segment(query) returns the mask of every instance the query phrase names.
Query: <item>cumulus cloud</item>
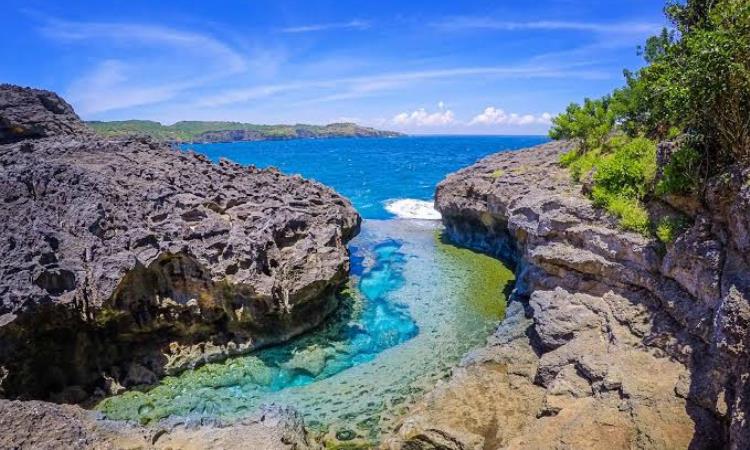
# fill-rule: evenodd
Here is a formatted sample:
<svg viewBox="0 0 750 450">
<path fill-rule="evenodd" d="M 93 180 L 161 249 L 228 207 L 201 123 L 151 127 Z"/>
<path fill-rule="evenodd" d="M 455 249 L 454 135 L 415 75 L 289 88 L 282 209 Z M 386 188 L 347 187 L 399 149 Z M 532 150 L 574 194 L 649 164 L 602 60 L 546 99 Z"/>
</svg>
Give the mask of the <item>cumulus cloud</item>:
<svg viewBox="0 0 750 450">
<path fill-rule="evenodd" d="M 420 108 L 412 112 L 403 112 L 393 117 L 392 123 L 401 126 L 415 126 L 419 127 L 426 126 L 439 126 L 450 125 L 456 123 L 455 116 L 453 112 L 445 106 L 445 102 L 438 102 L 438 111 L 431 113 L 424 108 Z"/>
<path fill-rule="evenodd" d="M 524 126 L 538 124 L 551 124 L 552 115 L 546 112 L 537 116 L 530 114 L 507 113 L 502 109 L 496 108 L 492 106 L 488 106 L 482 113 L 475 116 L 469 123 L 471 125 L 511 125 Z"/>
</svg>

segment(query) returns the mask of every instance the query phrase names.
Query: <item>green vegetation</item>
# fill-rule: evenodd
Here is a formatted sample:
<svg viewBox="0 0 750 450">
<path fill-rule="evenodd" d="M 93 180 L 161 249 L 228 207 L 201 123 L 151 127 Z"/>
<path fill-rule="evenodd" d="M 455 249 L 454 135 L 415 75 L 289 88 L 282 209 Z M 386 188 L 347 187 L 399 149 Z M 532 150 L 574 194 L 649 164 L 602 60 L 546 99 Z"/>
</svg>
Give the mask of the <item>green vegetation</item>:
<svg viewBox="0 0 750 450">
<path fill-rule="evenodd" d="M 700 182 L 700 170 L 701 156 L 697 150 L 690 146 L 683 146 L 673 153 L 669 164 L 664 167 L 663 174 L 656 187 L 656 193 L 660 195 L 675 194 L 689 194 L 694 193 Z"/>
<path fill-rule="evenodd" d="M 362 137 L 387 137 L 398 136 L 398 133 L 382 131 L 367 127 L 362 127 L 352 123 L 334 123 L 323 126 L 299 124 L 295 125 L 261 125 L 236 122 L 204 121 L 183 121 L 167 126 L 163 125 L 158 122 L 141 120 L 129 120 L 105 122 L 95 121 L 86 123 L 98 133 L 107 137 L 120 137 L 130 135 L 146 135 L 159 140 L 175 142 L 213 142 L 237 140 L 275 140 L 305 138 Z"/>
<path fill-rule="evenodd" d="M 600 99 L 586 99 L 582 105 L 571 104 L 565 112 L 554 119 L 550 135 L 554 139 L 570 139 L 577 143 L 576 149 L 561 157 L 561 164 L 569 168 L 575 181 L 591 182 L 590 194 L 595 204 L 604 208 L 619 219 L 623 228 L 657 236 L 663 243 L 671 242 L 684 227 L 684 221 L 671 218 L 656 218 L 656 225 L 650 220 L 647 204 L 663 195 L 695 195 L 708 177 L 721 174 L 732 164 L 750 164 L 750 3 L 745 0 L 688 0 L 668 2 L 665 11 L 673 26 L 649 39 L 641 50 L 647 65 L 637 72 L 625 71 L 625 86 Z M 674 149 L 657 177 L 657 143 L 671 140 Z"/>
<path fill-rule="evenodd" d="M 662 217 L 656 227 L 656 236 L 663 244 L 670 244 L 688 227 L 689 221 L 681 217 L 670 217 Z"/>
<path fill-rule="evenodd" d="M 604 145 L 615 123 L 615 117 L 612 110 L 609 96 L 598 100 L 585 99 L 583 106 L 574 103 L 568 106 L 567 111 L 554 119 L 550 135 L 553 139 L 574 139 L 579 142 L 581 154 L 596 149 Z"/>
</svg>

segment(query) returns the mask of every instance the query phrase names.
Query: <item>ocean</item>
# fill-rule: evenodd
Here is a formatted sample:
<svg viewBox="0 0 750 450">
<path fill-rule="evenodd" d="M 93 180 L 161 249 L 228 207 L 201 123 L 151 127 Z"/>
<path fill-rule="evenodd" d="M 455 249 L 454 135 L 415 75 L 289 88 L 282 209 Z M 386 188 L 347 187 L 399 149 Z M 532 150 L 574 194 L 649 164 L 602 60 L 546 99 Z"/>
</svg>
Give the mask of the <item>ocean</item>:
<svg viewBox="0 0 750 450">
<path fill-rule="evenodd" d="M 388 219 L 392 217 L 438 219 L 430 207 L 436 185 L 448 174 L 469 165 L 492 153 L 523 148 L 547 142 L 548 138 L 541 136 L 415 136 L 396 138 L 302 140 L 182 145 L 182 149 L 193 149 L 216 161 L 223 157 L 240 164 L 252 164 L 262 168 L 272 166 L 288 174 L 299 174 L 330 186 L 351 200 L 364 219 Z"/>
</svg>

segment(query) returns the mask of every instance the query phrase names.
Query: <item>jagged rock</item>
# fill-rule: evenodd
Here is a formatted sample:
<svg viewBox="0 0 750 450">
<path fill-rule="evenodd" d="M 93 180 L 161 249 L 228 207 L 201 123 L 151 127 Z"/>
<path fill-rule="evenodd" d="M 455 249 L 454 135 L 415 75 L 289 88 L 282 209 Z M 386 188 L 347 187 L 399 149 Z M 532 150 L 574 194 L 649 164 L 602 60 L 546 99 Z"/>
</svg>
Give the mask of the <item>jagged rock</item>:
<svg viewBox="0 0 750 450">
<path fill-rule="evenodd" d="M 750 444 L 748 362 L 750 310 L 750 173 L 746 170 L 710 182 L 704 199 L 682 200 L 678 209 L 691 216 L 694 225 L 664 252 L 655 240 L 620 230 L 612 218 L 594 207 L 558 162 L 560 154 L 572 148 L 567 142 L 553 142 L 529 150 L 496 154 L 450 176 L 437 187 L 436 204 L 452 241 L 493 254 L 515 265 L 517 284 L 505 319 L 484 347 L 466 358 L 465 365 L 415 407 L 383 445 L 391 449 L 448 448 L 473 449 L 623 448 L 662 449 L 748 448 Z M 497 405 L 512 405 L 521 416 L 502 414 Z M 516 376 L 495 375 L 491 382 L 484 381 L 490 371 Z"/>
<path fill-rule="evenodd" d="M 0 362 L 4 375 L 0 389 L 9 397 L 41 398 L 70 386 L 105 389 L 105 377 L 126 385 L 152 381 L 160 376 L 287 339 L 320 323 L 336 305 L 335 289 L 347 279 L 349 264 L 346 242 L 356 234 L 361 219 L 348 201 L 319 183 L 225 161 L 215 164 L 200 154 L 180 151 L 146 139 L 107 140 L 90 133 L 64 101 L 51 92 L 1 85 L 0 94 L 0 187 L 3 205 L 0 214 Z"/>
<path fill-rule="evenodd" d="M 77 406 L 55 404 L 37 401 L 16 401 L 0 400 L 0 426 L 4 432 L 0 434 L 0 448 L 26 450 L 70 450 L 88 448 L 102 450 L 109 450 L 131 448 L 160 450 L 174 449 L 195 450 L 211 448 L 234 450 L 246 449 L 283 450 L 316 450 L 320 448 L 308 437 L 301 416 L 292 409 L 272 405 L 263 407 L 256 415 L 233 422 L 184 420 L 165 421 L 152 428 L 146 428 L 126 423 L 103 420 Z"/>
<path fill-rule="evenodd" d="M 61 98 L 47 91 L 26 88 L 5 84 L 0 84 L 0 144 L 5 144 L 31 138 L 35 138 L 86 133 L 89 131 L 74 112 L 72 107 Z"/>
</svg>

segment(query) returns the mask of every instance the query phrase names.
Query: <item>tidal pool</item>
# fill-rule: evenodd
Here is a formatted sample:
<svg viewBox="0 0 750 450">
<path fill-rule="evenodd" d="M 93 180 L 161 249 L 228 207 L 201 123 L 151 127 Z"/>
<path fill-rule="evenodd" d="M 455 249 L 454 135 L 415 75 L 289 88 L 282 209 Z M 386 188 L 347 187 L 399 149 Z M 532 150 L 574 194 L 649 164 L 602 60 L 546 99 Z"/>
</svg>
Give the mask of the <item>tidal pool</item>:
<svg viewBox="0 0 750 450">
<path fill-rule="evenodd" d="M 326 324 L 288 343 L 165 378 L 156 386 L 146 391 L 129 391 L 102 401 L 97 408 L 110 418 L 136 420 L 147 423 L 171 416 L 202 416 L 231 418 L 250 414 L 261 405 L 273 403 L 292 406 L 302 414 L 308 427 L 318 432 L 373 441 L 381 432 L 389 430 L 411 401 L 444 377 L 468 350 L 481 344 L 504 313 L 505 291 L 512 282 L 513 273 L 496 259 L 442 242 L 439 222 L 412 220 L 366 220 L 359 236 L 352 241 L 352 278 L 349 289 L 341 293 L 342 305 Z"/>
</svg>

